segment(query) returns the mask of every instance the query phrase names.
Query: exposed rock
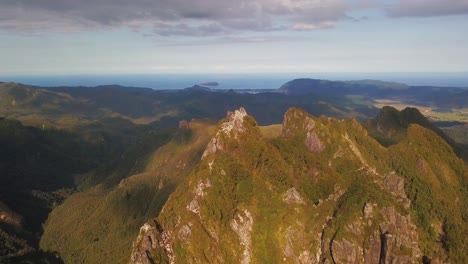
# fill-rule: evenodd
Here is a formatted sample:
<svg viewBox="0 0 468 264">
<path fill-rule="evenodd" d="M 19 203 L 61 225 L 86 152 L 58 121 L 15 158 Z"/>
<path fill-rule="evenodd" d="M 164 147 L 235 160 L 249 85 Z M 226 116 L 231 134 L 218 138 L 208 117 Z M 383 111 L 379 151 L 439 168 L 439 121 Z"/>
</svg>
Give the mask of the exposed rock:
<svg viewBox="0 0 468 264">
<path fill-rule="evenodd" d="M 293 226 L 289 226 L 284 233 L 284 237 L 286 242 L 285 247 L 283 252 L 285 257 L 283 260 L 285 261 L 287 260 L 292 261 L 297 264 L 314 263 L 314 257 L 310 250 L 310 244 L 306 242 L 307 240 L 306 235 L 303 224 L 297 221 L 297 225 Z"/>
<path fill-rule="evenodd" d="M 289 188 L 283 196 L 283 201 L 284 201 L 289 204 L 305 204 L 305 202 L 304 200 L 294 187 L 290 188 L 290 190 Z"/>
<path fill-rule="evenodd" d="M 382 176 L 378 174 L 376 174 L 377 178 L 374 182 L 378 184 L 381 188 L 388 191 L 396 197 L 397 197 L 397 201 L 402 204 L 403 204 L 404 207 L 408 209 L 411 205 L 411 201 L 407 198 L 404 188 L 405 184 L 403 183 L 405 182 L 404 178 L 399 176 L 393 172 L 391 172 Z"/>
<path fill-rule="evenodd" d="M 359 237 L 360 236 L 362 235 L 362 229 L 360 220 L 355 222 L 349 223 L 346 226 L 346 227 L 349 231 L 352 234 Z"/>
<path fill-rule="evenodd" d="M 208 161 L 208 166 L 210 170 L 210 172 L 211 172 L 213 168 L 214 160 L 213 160 L 209 162 Z"/>
<path fill-rule="evenodd" d="M 305 122 L 303 121 L 305 117 L 305 114 L 297 109 L 291 108 L 284 115 L 282 127 L 282 135 L 283 137 L 287 137 L 291 136 L 294 132 L 294 130 L 301 129 L 299 128 L 303 129 L 303 126 L 299 127 L 298 123 L 302 122 L 300 123 L 304 124 Z"/>
<path fill-rule="evenodd" d="M 250 212 L 246 208 L 238 212 L 235 217 L 231 221 L 230 225 L 232 229 L 236 232 L 239 238 L 240 243 L 243 247 L 242 255 L 240 258 L 240 263 L 245 264 L 250 263 L 251 255 L 251 235 L 253 223 L 253 219 Z"/>
<path fill-rule="evenodd" d="M 325 147 L 325 146 L 321 141 L 316 132 L 314 131 L 315 127 L 315 122 L 312 118 L 308 117 L 305 117 L 305 119 L 303 123 L 303 129 L 308 132 L 307 133 L 305 138 L 304 143 L 312 152 L 318 153 L 322 151 Z"/>
<path fill-rule="evenodd" d="M 379 225 L 382 234 L 388 233 L 392 234 L 394 239 L 393 242 L 395 248 L 399 249 L 404 247 L 409 249 L 411 252 L 410 256 L 414 259 L 421 259 L 421 252 L 419 248 L 418 241 L 418 234 L 416 226 L 412 223 L 410 215 L 404 216 L 397 212 L 394 207 L 386 207 L 381 210 L 383 216 L 386 221 Z"/>
<path fill-rule="evenodd" d="M 348 143 L 348 144 L 352 151 L 359 160 L 363 165 L 363 166 L 368 167 L 368 163 L 367 162 L 362 155 L 355 143 L 350 139 L 348 134 L 346 133 L 345 132 L 344 138 Z"/>
<path fill-rule="evenodd" d="M 335 153 L 334 152 L 333 159 L 335 159 L 341 157 L 343 157 L 344 153 L 343 149 L 340 145 L 338 149 Z"/>
<path fill-rule="evenodd" d="M 407 198 L 406 195 L 404 188 L 404 178 L 398 176 L 394 173 L 388 173 L 390 174 L 386 174 L 383 178 L 383 182 L 388 190 L 393 194 L 401 198 Z"/>
<path fill-rule="evenodd" d="M 382 233 L 384 234 L 380 234 L 381 242 L 381 250 L 379 259 L 379 263 L 382 264 L 391 263 L 391 251 L 393 244 L 392 242 L 393 238 L 392 234 L 388 233 Z"/>
<path fill-rule="evenodd" d="M 199 202 L 207 193 L 203 189 L 211 187 L 211 183 L 209 179 L 206 179 L 205 182 L 204 182 L 200 180 L 197 185 L 195 191 L 195 195 L 191 202 L 186 206 L 187 209 L 200 216 L 200 206 Z"/>
<path fill-rule="evenodd" d="M 200 206 L 197 199 L 193 199 L 186 208 L 190 211 L 191 211 L 196 214 L 199 215 L 200 213 Z"/>
<path fill-rule="evenodd" d="M 421 261 L 421 252 L 418 245 L 418 234 L 415 225 L 412 223 L 409 215 L 405 216 L 397 212 L 394 207 L 385 207 L 381 209 L 374 203 L 366 203 L 363 209 L 364 219 L 360 217 L 346 224 L 346 236 L 339 239 L 331 239 L 331 255 L 334 263 L 416 263 Z M 365 235 L 363 231 L 372 227 L 370 234 Z M 361 225 L 368 225 L 364 230 Z M 322 243 L 329 243 L 322 238 Z M 379 220 L 379 224 L 371 224 Z M 364 248 L 360 247 L 365 244 Z"/>
<path fill-rule="evenodd" d="M 191 234 L 191 230 L 189 226 L 190 225 L 186 225 L 182 226 L 178 233 L 178 238 L 183 241 L 185 241 Z"/>
<path fill-rule="evenodd" d="M 218 150 L 222 150 L 223 148 L 223 147 L 220 142 L 217 134 L 216 136 L 211 139 L 206 148 L 203 154 L 201 159 L 203 160 L 206 156 L 216 153 Z"/>
<path fill-rule="evenodd" d="M 422 158 L 418 158 L 417 161 L 417 166 L 420 171 L 425 174 L 427 173 L 427 169 L 424 161 Z"/>
<path fill-rule="evenodd" d="M 305 146 L 314 153 L 318 153 L 322 151 L 325 147 L 315 130 L 316 126 L 314 119 L 303 112 L 296 109 L 290 109 L 284 116 L 282 128 L 282 137 L 289 137 L 293 135 L 298 131 L 304 131 L 306 135 L 304 141 Z"/>
<path fill-rule="evenodd" d="M 134 264 L 151 264 L 155 263 L 154 257 L 152 254 L 153 250 L 158 248 L 164 251 L 164 254 L 158 257 L 163 257 L 167 262 L 171 264 L 175 263 L 174 255 L 173 250 L 171 244 L 172 239 L 172 235 L 170 231 L 164 231 L 157 221 L 154 227 L 146 222 L 140 229 L 140 233 L 136 241 L 133 246 L 133 251 L 129 263 Z"/>
<path fill-rule="evenodd" d="M 228 112 L 227 117 L 228 120 L 221 125 L 221 129 L 226 135 L 230 135 L 231 131 L 234 132 L 234 137 L 236 137 L 236 139 L 239 133 L 245 132 L 244 121 L 244 117 L 246 117 L 247 113 L 243 107 L 242 107 L 238 110 L 233 111 L 235 112 Z"/>
<path fill-rule="evenodd" d="M 332 241 L 331 250 L 332 256 L 334 263 L 360 263 L 362 249 L 358 246 L 345 239 L 340 239 L 342 240 L 334 240 Z"/>
<path fill-rule="evenodd" d="M 240 109 L 233 112 L 227 112 L 227 120 L 223 123 L 222 123 L 220 128 L 215 135 L 208 144 L 202 156 L 202 160 L 209 155 L 216 153 L 218 150 L 222 150 L 224 147 L 221 143 L 221 138 L 222 134 L 226 137 L 233 137 L 237 139 L 239 134 L 246 131 L 244 124 L 244 118 L 248 114 L 242 106 Z"/>
<path fill-rule="evenodd" d="M 379 230 L 375 229 L 372 233 L 368 239 L 369 239 L 369 244 L 368 248 L 364 248 L 363 255 L 364 259 L 364 263 L 369 264 L 379 263 L 381 254 L 381 239 L 380 235 L 381 235 Z"/>
<path fill-rule="evenodd" d="M 322 151 L 325 147 L 323 143 L 320 140 L 317 134 L 313 131 L 308 131 L 306 137 L 304 141 L 304 144 L 313 152 L 318 153 Z"/>
<path fill-rule="evenodd" d="M 211 187 L 211 183 L 209 179 L 206 179 L 205 182 L 204 182 L 200 180 L 197 185 L 197 187 L 195 193 L 196 195 L 200 197 L 204 197 L 206 195 L 206 191 L 205 193 L 204 189 L 207 188 Z"/>
<path fill-rule="evenodd" d="M 305 264 L 314 263 L 314 257 L 311 253 L 311 252 L 307 250 L 302 252 L 301 252 L 298 258 L 297 259 L 296 263 L 301 264 Z"/>
<path fill-rule="evenodd" d="M 378 205 L 371 203 L 366 203 L 363 209 L 363 214 L 366 219 L 373 217 L 374 206 L 375 207 Z"/>
</svg>

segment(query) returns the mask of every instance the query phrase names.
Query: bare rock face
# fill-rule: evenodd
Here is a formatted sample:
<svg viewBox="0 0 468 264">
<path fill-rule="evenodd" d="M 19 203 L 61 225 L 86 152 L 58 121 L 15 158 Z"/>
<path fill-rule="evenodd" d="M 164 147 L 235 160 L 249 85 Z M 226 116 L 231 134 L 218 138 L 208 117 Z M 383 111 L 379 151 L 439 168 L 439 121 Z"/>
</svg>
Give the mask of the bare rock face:
<svg viewBox="0 0 468 264">
<path fill-rule="evenodd" d="M 389 207 L 379 208 L 375 203 L 366 203 L 363 209 L 363 217 L 356 218 L 345 226 L 345 236 L 338 239 L 333 239 L 329 242 L 325 241 L 325 243 L 330 243 L 330 252 L 334 263 L 367 263 L 371 264 L 376 263 L 420 263 L 422 254 L 418 244 L 418 235 L 416 227 L 412 222 L 409 215 L 403 215 L 397 211 L 394 207 Z M 328 248 L 326 244 L 323 248 Z"/>
<path fill-rule="evenodd" d="M 366 219 L 374 217 L 373 216 L 374 208 L 378 206 L 375 204 L 370 203 L 366 203 L 363 209 L 363 214 Z"/>
<path fill-rule="evenodd" d="M 283 201 L 284 201 L 289 204 L 305 204 L 305 202 L 304 200 L 294 187 L 291 188 L 286 191 L 286 192 L 283 197 Z"/>
<path fill-rule="evenodd" d="M 360 263 L 362 249 L 357 245 L 356 245 L 345 239 L 340 239 L 342 240 L 333 240 L 331 247 L 333 259 L 335 263 L 347 263 L 351 264 L 354 263 Z"/>
<path fill-rule="evenodd" d="M 303 124 L 303 128 L 307 131 L 304 143 L 312 152 L 318 153 L 322 151 L 325 147 L 325 146 L 320 139 L 315 131 L 314 132 L 315 126 L 315 121 L 310 117 L 306 117 Z"/>
<path fill-rule="evenodd" d="M 385 240 L 388 245 L 388 249 L 385 260 L 389 263 L 389 261 L 405 260 L 412 261 L 421 259 L 421 251 L 418 244 L 418 234 L 416 226 L 412 223 L 410 215 L 405 216 L 397 212 L 394 207 L 384 207 L 381 211 L 385 221 L 379 225 L 380 230 L 382 235 L 385 235 Z M 402 252 L 409 252 L 406 254 L 398 254 Z"/>
<path fill-rule="evenodd" d="M 375 263 L 379 263 L 381 254 L 381 246 L 382 248 L 381 241 L 381 236 L 380 232 L 377 229 L 370 235 L 369 240 L 369 247 L 363 250 L 364 263 L 370 263 L 368 264 Z"/>
<path fill-rule="evenodd" d="M 236 215 L 234 219 L 232 219 L 230 225 L 233 231 L 237 233 L 240 243 L 243 248 L 242 254 L 240 259 L 240 263 L 245 264 L 250 263 L 252 249 L 251 248 L 251 235 L 253 224 L 253 219 L 251 213 L 246 209 L 244 209 L 239 211 Z"/>
<path fill-rule="evenodd" d="M 221 144 L 217 134 L 216 136 L 212 138 L 210 142 L 208 144 L 202 156 L 202 160 L 206 157 L 217 152 L 218 150 L 222 150 L 223 148 L 222 144 Z"/>
<path fill-rule="evenodd" d="M 178 238 L 183 241 L 190 237 L 191 233 L 190 222 L 188 225 L 184 225 L 179 231 L 178 234 Z"/>
<path fill-rule="evenodd" d="M 302 111 L 295 109 L 290 109 L 284 116 L 282 128 L 282 137 L 288 137 L 292 136 L 298 132 L 305 132 L 306 135 L 304 139 L 304 143 L 307 148 L 311 151 L 315 153 L 320 153 L 325 147 L 325 146 L 315 130 L 316 128 L 316 123 L 313 118 Z"/>
<path fill-rule="evenodd" d="M 283 260 L 287 263 L 292 262 L 298 264 L 314 263 L 315 257 L 310 250 L 310 245 L 307 241 L 307 237 L 306 232 L 302 223 L 298 222 L 293 226 L 289 226 L 285 231 L 283 235 L 286 242 L 283 251 L 284 256 Z"/>
<path fill-rule="evenodd" d="M 169 263 L 175 263 L 174 259 L 174 255 L 171 244 L 172 237 L 172 233 L 168 231 L 164 231 L 157 221 L 155 221 L 153 226 L 147 223 L 144 224 L 140 229 L 140 233 L 135 242 L 133 246 L 134 249 L 131 256 L 129 263 L 136 264 L 151 264 L 156 263 L 156 258 L 158 262 L 163 261 Z M 150 254 L 151 250 L 158 248 L 162 249 L 166 253 L 161 256 L 154 256 Z"/>
<path fill-rule="evenodd" d="M 400 176 L 399 176 L 393 172 L 387 174 L 383 176 L 382 181 L 384 188 L 390 191 L 393 195 L 397 197 L 399 203 L 403 204 L 404 207 L 408 209 L 410 206 L 411 202 L 407 197 L 404 189 L 405 183 L 405 179 Z"/>
<path fill-rule="evenodd" d="M 385 186 L 390 192 L 398 197 L 407 199 L 406 194 L 404 188 L 404 179 L 401 177 L 393 173 L 389 173 L 383 177 L 383 182 Z"/>
<path fill-rule="evenodd" d="M 426 174 L 427 172 L 427 168 L 423 159 L 422 158 L 418 158 L 417 161 L 417 167 L 422 173 Z"/>
<path fill-rule="evenodd" d="M 318 136 L 314 131 L 308 131 L 306 137 L 304 141 L 305 145 L 313 152 L 318 153 L 322 151 L 325 147 Z"/>
<path fill-rule="evenodd" d="M 232 131 L 235 138 L 239 134 L 243 132 L 245 132 L 244 121 L 244 117 L 246 117 L 247 113 L 245 109 L 242 106 L 240 109 L 236 110 L 233 112 L 228 112 L 227 117 L 228 120 L 221 125 L 221 129 L 225 134 L 229 135 Z"/>
<path fill-rule="evenodd" d="M 228 138 L 232 137 L 237 139 L 238 135 L 246 131 L 244 124 L 244 118 L 248 114 L 242 106 L 241 108 L 232 112 L 227 112 L 227 120 L 223 123 L 222 123 L 220 128 L 215 135 L 208 144 L 202 156 L 202 161 L 206 157 L 217 152 L 219 150 L 225 149 L 222 143 L 221 137 L 228 137 Z"/>
<path fill-rule="evenodd" d="M 211 187 L 211 183 L 209 179 L 204 180 L 206 181 L 199 181 L 197 185 L 197 187 L 195 191 L 195 195 L 191 202 L 186 206 L 187 210 L 191 211 L 196 214 L 200 216 L 200 206 L 199 202 L 203 199 L 204 196 L 206 196 L 205 188 L 207 188 Z"/>
</svg>

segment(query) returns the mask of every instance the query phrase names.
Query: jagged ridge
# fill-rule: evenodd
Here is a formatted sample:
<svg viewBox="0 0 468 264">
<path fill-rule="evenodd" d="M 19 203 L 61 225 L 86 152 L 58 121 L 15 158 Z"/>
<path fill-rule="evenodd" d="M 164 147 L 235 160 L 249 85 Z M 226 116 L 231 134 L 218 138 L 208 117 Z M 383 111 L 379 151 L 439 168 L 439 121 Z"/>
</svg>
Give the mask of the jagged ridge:
<svg viewBox="0 0 468 264">
<path fill-rule="evenodd" d="M 455 155 L 449 146 L 435 134 L 417 125 L 410 126 L 407 138 L 399 144 L 387 149 L 368 136 L 366 131 L 356 120 L 340 120 L 324 117 L 317 118 L 293 107 L 285 114 L 281 137 L 274 139 L 266 139 L 262 137 L 253 119 L 242 109 L 228 115 L 208 145 L 200 164 L 171 196 L 160 215 L 143 226 L 135 243 L 129 263 L 177 263 L 181 262 L 272 263 L 284 262 L 299 263 L 321 263 L 325 261 L 336 263 L 363 263 L 417 262 L 451 258 L 456 262 L 467 260 L 462 250 L 465 239 L 457 237 L 448 229 L 439 230 L 438 226 L 442 221 L 461 229 L 465 229 L 461 213 L 467 192 L 459 190 L 467 176 L 464 164 Z M 442 207 L 447 197 L 434 197 L 429 201 L 419 191 L 433 191 L 438 194 L 444 193 L 433 188 L 435 183 L 462 201 Z M 407 148 L 412 144 L 419 134 L 425 135 L 424 148 Z M 440 158 L 440 162 L 433 164 L 423 159 L 426 149 L 437 148 L 428 156 L 429 160 Z M 437 236 L 437 232 L 454 244 L 449 247 Z M 433 174 L 432 182 L 426 182 L 427 174 Z M 420 157 L 415 159 L 400 159 L 404 156 Z"/>
</svg>

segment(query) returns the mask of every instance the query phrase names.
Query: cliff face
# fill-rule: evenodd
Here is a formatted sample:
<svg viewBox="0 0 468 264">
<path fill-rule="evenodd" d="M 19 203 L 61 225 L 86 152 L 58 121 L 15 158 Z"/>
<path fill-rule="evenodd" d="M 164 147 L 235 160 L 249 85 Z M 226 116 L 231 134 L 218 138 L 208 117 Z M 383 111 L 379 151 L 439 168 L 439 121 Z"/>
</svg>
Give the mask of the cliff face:
<svg viewBox="0 0 468 264">
<path fill-rule="evenodd" d="M 466 176 L 465 166 L 438 136 L 420 127 L 411 128 L 407 140 L 413 142 L 412 130 L 421 130 L 430 142 L 426 142 L 427 148 L 440 147 L 443 152 L 433 151 L 428 160 L 446 155 L 437 165 L 424 161 L 425 170 L 418 169 L 418 162 L 400 159 L 406 155 L 421 157 L 424 150 L 418 143 L 403 142 L 389 149 L 383 147 L 367 135 L 367 131 L 355 120 L 342 121 L 325 117 L 316 118 L 294 107 L 285 114 L 280 137 L 272 139 L 264 138 L 252 117 L 243 108 L 230 114 L 219 124 L 217 132 L 208 145 L 199 164 L 171 196 L 158 217 L 149 221 L 142 227 L 133 247 L 129 263 L 396 263 L 417 263 L 432 260 L 436 255 L 449 262 L 452 253 L 460 253 L 460 260 L 467 260 L 458 247 L 462 239 L 448 248 L 436 234 L 441 232 L 438 223 L 445 222 L 465 230 L 462 215 L 452 211 L 462 212 L 467 193 L 460 189 Z M 432 201 L 426 201 L 421 191 L 430 191 L 432 185 L 424 180 L 431 173 L 436 175 L 432 183 L 446 183 L 443 189 L 452 191 L 459 201 L 443 209 L 444 198 L 434 197 Z M 444 170 L 443 179 L 435 168 L 441 166 Z M 447 227 L 441 236 L 450 237 Z"/>
</svg>

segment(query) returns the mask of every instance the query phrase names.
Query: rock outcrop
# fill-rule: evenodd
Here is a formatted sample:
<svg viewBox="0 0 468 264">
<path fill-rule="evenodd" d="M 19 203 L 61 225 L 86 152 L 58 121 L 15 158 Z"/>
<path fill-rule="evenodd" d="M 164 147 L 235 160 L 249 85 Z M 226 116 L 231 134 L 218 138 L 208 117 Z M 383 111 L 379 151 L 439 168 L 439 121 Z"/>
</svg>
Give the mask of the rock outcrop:
<svg viewBox="0 0 468 264">
<path fill-rule="evenodd" d="M 244 124 L 244 117 L 248 116 L 244 108 L 241 108 L 232 112 L 228 112 L 226 119 L 228 119 L 220 125 L 220 129 L 216 133 L 216 134 L 211 140 L 208 144 L 202 156 L 202 160 L 209 155 L 216 153 L 218 150 L 222 150 L 224 148 L 223 143 L 223 138 L 237 138 L 239 134 L 246 131 Z"/>
</svg>

